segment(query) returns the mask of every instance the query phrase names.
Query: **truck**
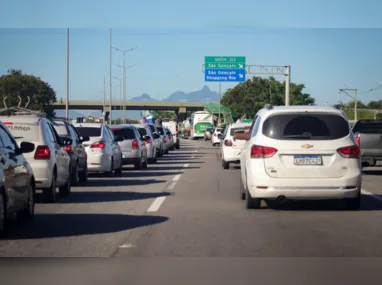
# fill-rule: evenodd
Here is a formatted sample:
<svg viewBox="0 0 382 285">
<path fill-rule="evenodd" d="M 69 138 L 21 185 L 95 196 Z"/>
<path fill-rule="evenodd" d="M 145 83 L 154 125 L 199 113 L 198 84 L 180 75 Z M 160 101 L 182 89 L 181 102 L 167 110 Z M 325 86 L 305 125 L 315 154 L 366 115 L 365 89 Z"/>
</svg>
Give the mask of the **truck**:
<svg viewBox="0 0 382 285">
<path fill-rule="evenodd" d="M 193 113 L 192 113 L 190 121 L 190 135 L 191 139 L 195 140 L 200 138 L 204 138 L 204 133 L 207 128 L 210 128 L 214 126 L 213 115 L 213 114 L 207 111 L 198 111 Z"/>
<path fill-rule="evenodd" d="M 372 166 L 376 166 L 377 162 L 382 160 L 382 120 L 358 120 L 354 125 L 352 130 L 355 137 L 355 142 L 359 145 L 361 154 L 361 162 L 363 167 Z"/>
</svg>

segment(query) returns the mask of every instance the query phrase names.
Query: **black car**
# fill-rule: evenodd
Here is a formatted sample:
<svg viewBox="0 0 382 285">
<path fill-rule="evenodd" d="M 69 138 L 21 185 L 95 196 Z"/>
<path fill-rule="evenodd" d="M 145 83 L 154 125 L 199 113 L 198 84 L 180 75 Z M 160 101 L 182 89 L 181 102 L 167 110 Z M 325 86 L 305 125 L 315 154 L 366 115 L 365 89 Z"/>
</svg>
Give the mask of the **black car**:
<svg viewBox="0 0 382 285">
<path fill-rule="evenodd" d="M 67 142 L 64 148 L 67 152 L 71 158 L 72 174 L 72 185 L 76 185 L 79 182 L 86 182 L 88 177 L 87 164 L 87 154 L 82 144 L 84 142 L 89 141 L 89 137 L 80 137 L 76 129 L 69 121 L 64 118 L 56 118 L 51 118 L 58 135 L 62 138 Z"/>
</svg>

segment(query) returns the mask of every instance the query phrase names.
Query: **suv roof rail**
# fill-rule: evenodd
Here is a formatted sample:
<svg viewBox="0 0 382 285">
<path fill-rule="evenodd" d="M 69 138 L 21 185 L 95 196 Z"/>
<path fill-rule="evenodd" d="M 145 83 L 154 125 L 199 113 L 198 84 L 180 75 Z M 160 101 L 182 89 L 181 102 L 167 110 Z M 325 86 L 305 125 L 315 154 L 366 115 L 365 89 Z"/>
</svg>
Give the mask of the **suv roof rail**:
<svg viewBox="0 0 382 285">
<path fill-rule="evenodd" d="M 6 95 L 3 100 L 4 106 L 5 107 L 0 109 L 0 113 L 12 111 L 14 111 L 14 114 L 19 116 L 24 115 L 30 115 L 28 116 L 34 115 L 40 117 L 46 117 L 46 114 L 43 112 L 32 110 L 25 108 L 29 105 L 30 101 L 30 97 L 28 96 L 27 95 L 28 100 L 27 105 L 26 103 L 25 107 L 21 107 L 22 100 L 20 96 L 18 96 L 19 100 L 18 105 L 15 107 L 8 107 L 6 103 L 7 97 Z"/>
<path fill-rule="evenodd" d="M 265 104 L 264 107 L 265 109 L 269 110 L 273 109 L 273 106 L 270 104 Z"/>
</svg>

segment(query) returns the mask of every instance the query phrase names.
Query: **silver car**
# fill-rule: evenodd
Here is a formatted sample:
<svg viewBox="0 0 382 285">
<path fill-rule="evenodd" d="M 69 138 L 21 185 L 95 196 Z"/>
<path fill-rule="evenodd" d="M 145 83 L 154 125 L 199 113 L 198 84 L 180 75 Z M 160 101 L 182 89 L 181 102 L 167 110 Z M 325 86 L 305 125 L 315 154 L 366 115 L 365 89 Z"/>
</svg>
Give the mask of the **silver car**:
<svg viewBox="0 0 382 285">
<path fill-rule="evenodd" d="M 145 169 L 147 168 L 148 159 L 147 158 L 147 149 L 144 138 L 141 135 L 138 130 L 134 125 L 124 124 L 120 124 L 118 125 L 110 125 L 109 127 L 113 132 L 115 136 L 123 138 L 123 140 L 119 143 L 122 153 L 123 165 L 128 165 L 133 164 L 136 170 Z"/>
<path fill-rule="evenodd" d="M 159 134 L 157 128 L 158 127 L 153 124 L 148 124 L 149 127 L 153 136 L 153 138 L 156 142 L 157 148 L 157 157 L 162 157 L 163 155 L 164 150 L 163 145 L 162 139 Z"/>
<path fill-rule="evenodd" d="M 151 131 L 150 127 L 146 124 L 135 124 L 133 125 L 137 128 L 141 135 L 144 139 L 146 145 L 148 161 L 151 163 L 156 163 L 157 161 L 157 157 L 158 153 L 157 152 L 158 144 L 158 140 L 155 140 Z"/>
<path fill-rule="evenodd" d="M 169 152 L 169 142 L 168 144 L 169 139 L 165 131 L 165 128 L 162 126 L 156 126 L 157 130 L 161 140 L 163 143 L 163 152 L 164 154 L 168 154 Z"/>
</svg>

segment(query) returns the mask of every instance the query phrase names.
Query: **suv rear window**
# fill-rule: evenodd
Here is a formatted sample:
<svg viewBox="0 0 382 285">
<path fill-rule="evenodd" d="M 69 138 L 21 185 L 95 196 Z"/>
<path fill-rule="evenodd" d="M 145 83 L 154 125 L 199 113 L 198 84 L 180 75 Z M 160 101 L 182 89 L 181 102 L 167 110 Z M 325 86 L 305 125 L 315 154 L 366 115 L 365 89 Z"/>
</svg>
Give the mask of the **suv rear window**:
<svg viewBox="0 0 382 285">
<path fill-rule="evenodd" d="M 156 130 L 154 126 L 153 125 L 149 125 L 149 126 L 151 130 L 151 132 L 154 132 L 152 133 L 156 132 Z"/>
<path fill-rule="evenodd" d="M 115 136 L 119 136 L 123 137 L 124 140 L 134 140 L 136 139 L 134 131 L 132 128 L 123 128 L 119 129 L 115 128 L 110 129 L 112 130 Z"/>
<path fill-rule="evenodd" d="M 267 137 L 279 140 L 305 140 L 309 139 L 314 140 L 334 140 L 349 136 L 350 131 L 348 122 L 341 116 L 330 114 L 280 114 L 278 115 L 273 115 L 264 121 L 262 132 Z"/>
<path fill-rule="evenodd" d="M 360 121 L 358 122 L 357 122 L 353 129 L 354 134 L 355 133 L 360 132 L 358 133 L 373 134 L 381 134 L 382 132 L 382 121 L 374 121 L 364 122 Z"/>
<path fill-rule="evenodd" d="M 77 132 L 78 132 L 81 137 L 100 137 L 101 135 L 101 127 L 76 127 Z"/>
<path fill-rule="evenodd" d="M 143 137 L 147 135 L 147 132 L 145 128 L 138 128 L 138 130 L 141 136 Z"/>
<path fill-rule="evenodd" d="M 5 125 L 10 132 L 14 137 L 16 141 L 38 141 L 39 139 L 39 129 L 40 131 L 39 125 L 35 124 L 22 123 L 16 122 L 18 123 L 5 123 Z"/>
<path fill-rule="evenodd" d="M 243 132 L 248 133 L 250 129 L 250 126 L 246 127 L 236 128 L 231 128 L 230 133 L 231 136 L 234 136 L 236 132 L 240 131 Z"/>
</svg>

